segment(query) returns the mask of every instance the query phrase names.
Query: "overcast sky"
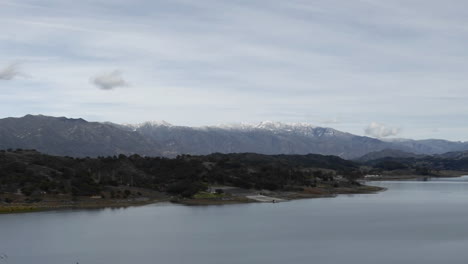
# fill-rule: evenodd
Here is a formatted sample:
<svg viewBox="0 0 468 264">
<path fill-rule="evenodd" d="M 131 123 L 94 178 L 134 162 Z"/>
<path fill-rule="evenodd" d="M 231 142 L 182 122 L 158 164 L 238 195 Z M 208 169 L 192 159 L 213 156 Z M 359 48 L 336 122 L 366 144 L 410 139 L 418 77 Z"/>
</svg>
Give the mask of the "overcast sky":
<svg viewBox="0 0 468 264">
<path fill-rule="evenodd" d="M 165 120 L 174 124 L 195 126 L 268 120 L 286 122 L 307 122 L 319 126 L 326 126 L 353 133 L 378 137 L 439 138 L 468 141 L 468 1 L 410 0 L 162 0 L 0 0 L 0 117 L 40 114 L 84 118 L 91 121 L 110 121 L 118 123 L 136 123 L 149 120 Z"/>
</svg>

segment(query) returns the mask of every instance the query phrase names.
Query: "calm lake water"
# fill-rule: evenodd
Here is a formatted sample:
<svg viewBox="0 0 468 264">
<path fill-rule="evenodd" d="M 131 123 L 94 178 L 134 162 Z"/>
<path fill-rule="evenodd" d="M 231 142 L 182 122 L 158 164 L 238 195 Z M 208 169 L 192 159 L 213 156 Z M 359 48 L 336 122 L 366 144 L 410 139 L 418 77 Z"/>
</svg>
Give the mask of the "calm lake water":
<svg viewBox="0 0 468 264">
<path fill-rule="evenodd" d="M 0 254 L 8 255 L 7 261 L 0 259 L 0 263 L 19 264 L 68 264 L 123 263 L 127 264 L 182 263 L 201 264 L 278 263 L 331 263 L 371 264 L 380 263 L 435 263 L 468 263 L 468 177 L 461 178 L 425 181 L 378 182 L 373 185 L 387 187 L 388 191 L 376 194 L 348 195 L 335 198 L 301 200 L 275 204 L 252 204 L 219 206 L 192 207 L 169 204 L 162 204 L 122 209 L 82 210 L 6 215 L 0 215 Z"/>
</svg>

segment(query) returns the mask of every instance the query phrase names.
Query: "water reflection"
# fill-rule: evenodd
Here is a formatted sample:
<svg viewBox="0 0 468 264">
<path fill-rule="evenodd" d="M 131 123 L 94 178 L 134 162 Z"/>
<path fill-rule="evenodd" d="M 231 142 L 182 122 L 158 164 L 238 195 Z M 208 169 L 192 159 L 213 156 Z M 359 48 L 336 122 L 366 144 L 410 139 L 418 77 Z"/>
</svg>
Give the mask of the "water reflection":
<svg viewBox="0 0 468 264">
<path fill-rule="evenodd" d="M 0 215 L 0 250 L 9 256 L 8 263 L 61 263 L 119 263 L 202 263 L 206 264 L 231 263 L 334 263 L 393 263 L 466 263 L 468 253 L 465 249 L 468 238 L 466 224 L 468 220 L 468 177 L 452 179 L 432 179 L 426 181 L 377 182 L 373 184 L 388 188 L 384 193 L 344 196 L 334 198 L 301 200 L 275 204 L 250 204 L 219 206 L 192 207 L 169 204 L 160 204 L 121 209 L 77 210 L 10 215 Z"/>
</svg>

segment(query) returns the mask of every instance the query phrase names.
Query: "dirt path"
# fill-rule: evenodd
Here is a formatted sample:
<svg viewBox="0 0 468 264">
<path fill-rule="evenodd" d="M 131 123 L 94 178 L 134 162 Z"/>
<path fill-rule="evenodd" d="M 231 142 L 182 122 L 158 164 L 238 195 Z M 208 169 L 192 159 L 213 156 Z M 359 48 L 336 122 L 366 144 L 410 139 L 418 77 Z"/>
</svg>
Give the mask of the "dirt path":
<svg viewBox="0 0 468 264">
<path fill-rule="evenodd" d="M 260 202 L 282 202 L 286 201 L 286 200 L 274 197 L 267 196 L 261 195 L 248 195 L 250 196 L 245 196 L 249 199 L 251 199 Z"/>
</svg>

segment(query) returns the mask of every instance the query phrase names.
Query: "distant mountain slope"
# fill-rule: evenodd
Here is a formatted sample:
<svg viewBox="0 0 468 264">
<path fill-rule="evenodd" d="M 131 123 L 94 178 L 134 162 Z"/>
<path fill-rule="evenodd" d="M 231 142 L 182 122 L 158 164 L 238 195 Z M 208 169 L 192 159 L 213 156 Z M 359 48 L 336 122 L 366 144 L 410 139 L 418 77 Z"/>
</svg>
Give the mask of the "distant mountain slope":
<svg viewBox="0 0 468 264">
<path fill-rule="evenodd" d="M 263 122 L 257 125 L 205 127 L 197 128 L 167 125 L 167 123 L 161 124 L 147 123 L 128 127 L 161 145 L 165 156 L 173 156 L 180 153 L 205 155 L 216 152 L 225 153 L 234 153 L 251 152 L 265 154 L 307 154 L 312 153 L 326 155 L 334 155 L 346 158 L 352 158 L 361 156 L 369 152 L 387 148 L 389 144 L 373 138 L 358 136 L 342 132 L 329 128 L 315 127 L 305 124 L 287 124 L 268 122 Z"/>
<path fill-rule="evenodd" d="M 36 149 L 42 152 L 55 155 L 72 156 L 91 156 L 123 154 L 131 154 L 138 153 L 144 155 L 160 155 L 154 142 L 150 142 L 137 132 L 121 129 L 109 124 L 93 122 L 88 122 L 82 119 L 70 119 L 62 117 L 55 117 L 27 115 L 21 118 L 12 118 L 0 119 L 0 149 L 17 148 Z"/>
<path fill-rule="evenodd" d="M 412 150 L 409 152 L 420 154 L 430 154 L 428 155 L 436 154 L 440 154 L 448 152 L 468 150 L 468 142 L 457 142 L 438 139 L 413 140 L 410 139 L 397 139 L 393 140 L 386 141 L 393 145 L 395 149 L 405 149 Z"/>
<path fill-rule="evenodd" d="M 434 157 L 444 159 L 458 159 L 456 160 L 464 159 L 468 159 L 468 151 L 460 151 L 456 152 L 449 152 L 441 154 L 435 155 L 434 156 Z"/>
<path fill-rule="evenodd" d="M 391 149 L 384 149 L 384 150 L 373 152 L 368 153 L 361 157 L 357 159 L 356 160 L 356 161 L 363 162 L 368 162 L 368 161 L 380 159 L 385 158 L 417 158 L 424 157 L 424 155 L 407 152 L 401 150 Z"/>
<path fill-rule="evenodd" d="M 35 149 L 48 154 L 82 157 L 87 156 L 91 157 L 124 154 L 137 154 L 149 156 L 161 156 L 174 157 L 181 154 L 203 155 L 214 153 L 243 153 L 247 152 L 272 155 L 277 154 L 312 154 L 333 155 L 348 159 L 355 159 L 369 153 L 392 149 L 409 153 L 424 154 L 439 154 L 452 151 L 468 150 L 468 143 L 439 140 L 405 140 L 383 141 L 378 139 L 350 134 L 330 128 L 316 127 L 309 124 L 288 124 L 273 122 L 264 122 L 254 125 L 245 124 L 241 125 L 197 127 L 174 126 L 166 122 L 148 122 L 136 125 L 123 125 L 108 123 L 88 122 L 82 119 L 71 119 L 63 117 L 55 117 L 27 115 L 21 118 L 10 118 L 0 119 L 0 149 L 15 148 Z"/>
</svg>

